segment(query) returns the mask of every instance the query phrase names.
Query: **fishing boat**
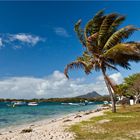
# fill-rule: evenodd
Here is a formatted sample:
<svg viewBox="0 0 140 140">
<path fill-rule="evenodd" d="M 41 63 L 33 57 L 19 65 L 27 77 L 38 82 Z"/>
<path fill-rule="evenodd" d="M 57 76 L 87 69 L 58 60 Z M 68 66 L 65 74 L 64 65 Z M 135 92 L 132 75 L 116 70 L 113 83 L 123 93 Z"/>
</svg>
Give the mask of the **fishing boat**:
<svg viewBox="0 0 140 140">
<path fill-rule="evenodd" d="M 28 106 L 37 106 L 39 104 L 36 102 L 30 102 L 29 101 Z"/>
</svg>

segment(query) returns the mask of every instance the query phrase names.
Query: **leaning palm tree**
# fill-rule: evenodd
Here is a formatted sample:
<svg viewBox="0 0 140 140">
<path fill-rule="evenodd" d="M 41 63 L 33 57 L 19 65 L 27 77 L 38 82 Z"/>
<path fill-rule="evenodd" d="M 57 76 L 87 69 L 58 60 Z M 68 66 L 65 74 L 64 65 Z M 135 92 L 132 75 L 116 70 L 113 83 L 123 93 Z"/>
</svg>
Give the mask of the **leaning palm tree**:
<svg viewBox="0 0 140 140">
<path fill-rule="evenodd" d="M 125 17 L 120 15 L 121 14 L 113 13 L 105 15 L 104 14 L 104 10 L 100 10 L 94 17 L 94 18 L 89 21 L 83 29 L 80 27 L 81 23 L 80 19 L 75 25 L 75 31 L 80 41 L 85 48 L 85 51 L 82 56 L 77 58 L 77 60 L 67 65 L 64 72 L 67 77 L 68 77 L 68 71 L 69 69 L 78 68 L 83 68 L 87 75 L 88 74 L 92 72 L 92 70 L 101 71 L 104 77 L 104 79 L 110 95 L 112 103 L 112 112 L 116 112 L 115 100 L 115 96 L 114 94 L 115 90 L 115 86 L 112 82 L 108 75 L 106 74 L 106 70 L 108 69 L 112 69 L 117 70 L 116 65 L 118 65 L 126 69 L 130 69 L 130 65 L 129 62 L 132 61 L 136 61 L 136 62 L 140 60 L 140 43 L 132 41 L 130 42 L 124 42 L 124 39 L 126 39 L 135 31 L 139 30 L 139 29 L 131 25 L 126 26 L 122 28 L 118 29 L 120 24 L 125 20 Z"/>
</svg>

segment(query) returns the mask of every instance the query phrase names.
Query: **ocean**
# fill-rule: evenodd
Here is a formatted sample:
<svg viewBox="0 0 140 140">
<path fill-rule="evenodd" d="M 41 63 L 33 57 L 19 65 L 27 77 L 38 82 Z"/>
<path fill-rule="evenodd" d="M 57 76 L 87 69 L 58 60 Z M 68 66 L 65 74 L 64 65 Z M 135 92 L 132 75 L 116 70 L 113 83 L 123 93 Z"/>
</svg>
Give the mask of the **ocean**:
<svg viewBox="0 0 140 140">
<path fill-rule="evenodd" d="M 6 105 L 9 103 L 5 102 L 0 102 L 0 129 L 3 128 L 20 125 L 34 122 L 39 121 L 45 119 L 51 119 L 58 118 L 61 116 L 80 111 L 91 110 L 96 109 L 100 105 L 103 103 L 99 102 L 94 102 L 91 104 L 84 106 L 71 105 L 67 105 L 59 103 L 49 103 L 43 102 L 38 104 L 40 105 L 36 106 L 22 106 L 10 107 Z"/>
</svg>

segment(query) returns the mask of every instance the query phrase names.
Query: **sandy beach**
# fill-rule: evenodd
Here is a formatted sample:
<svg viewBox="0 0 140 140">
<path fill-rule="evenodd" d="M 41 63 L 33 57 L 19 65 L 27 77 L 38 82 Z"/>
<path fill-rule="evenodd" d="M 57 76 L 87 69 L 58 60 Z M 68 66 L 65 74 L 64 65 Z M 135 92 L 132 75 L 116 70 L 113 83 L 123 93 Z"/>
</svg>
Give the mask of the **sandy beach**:
<svg viewBox="0 0 140 140">
<path fill-rule="evenodd" d="M 45 120 L 37 122 L 31 124 L 21 125 L 23 126 L 12 127 L 4 130 L 4 129 L 0 131 L 0 140 L 73 140 L 75 135 L 66 130 L 68 129 L 70 125 L 86 120 L 87 120 L 95 116 L 103 115 L 103 113 L 106 108 L 99 108 L 99 109 L 88 111 L 84 111 L 71 114 L 62 117 L 57 119 L 47 120 Z"/>
</svg>

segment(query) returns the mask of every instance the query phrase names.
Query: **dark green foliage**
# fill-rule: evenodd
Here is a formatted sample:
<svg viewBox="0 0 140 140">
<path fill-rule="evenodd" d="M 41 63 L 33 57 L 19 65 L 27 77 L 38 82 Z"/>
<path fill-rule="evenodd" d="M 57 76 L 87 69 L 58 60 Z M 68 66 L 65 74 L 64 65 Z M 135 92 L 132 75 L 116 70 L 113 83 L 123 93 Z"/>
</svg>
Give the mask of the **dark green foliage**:
<svg viewBox="0 0 140 140">
<path fill-rule="evenodd" d="M 78 102 L 83 101 L 84 103 L 85 100 L 92 101 L 98 101 L 96 102 L 102 101 L 100 102 L 105 101 L 110 101 L 110 100 L 109 96 L 100 96 L 102 97 L 88 98 L 80 98 L 76 97 L 62 98 L 54 98 L 44 99 L 46 98 L 38 99 L 32 99 L 28 100 L 22 99 L 0 99 L 0 102 L 7 101 L 17 101 L 32 102 L 63 102 L 67 103 L 72 102 Z"/>
<path fill-rule="evenodd" d="M 138 94 L 140 94 L 140 73 L 136 73 L 138 74 L 134 74 L 129 76 L 125 78 L 124 77 L 124 82 L 121 84 L 117 86 L 118 91 L 117 94 L 120 95 L 127 96 L 125 97 L 136 96 Z"/>
<path fill-rule="evenodd" d="M 78 37 L 81 43 L 85 46 L 86 46 L 86 43 L 84 35 L 84 31 L 80 28 L 81 20 L 79 20 L 75 25 L 74 29 L 77 34 Z"/>
<path fill-rule="evenodd" d="M 86 24 L 85 29 L 85 36 L 86 38 L 98 32 L 99 32 L 100 28 L 101 25 L 105 17 L 104 15 L 103 17 L 104 11 L 105 10 L 102 10 L 100 11 L 95 15 L 93 19 L 92 19 Z"/>
<path fill-rule="evenodd" d="M 106 41 L 108 36 L 107 34 L 109 30 L 111 27 L 110 28 L 111 25 L 117 17 L 118 15 L 114 13 L 112 14 L 107 15 L 105 19 L 103 21 L 100 27 L 98 39 L 98 45 L 102 50 L 102 48 Z"/>
<path fill-rule="evenodd" d="M 132 26 L 127 26 L 117 31 L 113 34 L 112 35 L 108 40 L 105 45 L 104 48 L 104 50 L 107 50 L 113 47 L 117 44 L 124 40 L 124 39 L 129 37 L 134 31 L 138 30 L 138 29 Z"/>
</svg>

